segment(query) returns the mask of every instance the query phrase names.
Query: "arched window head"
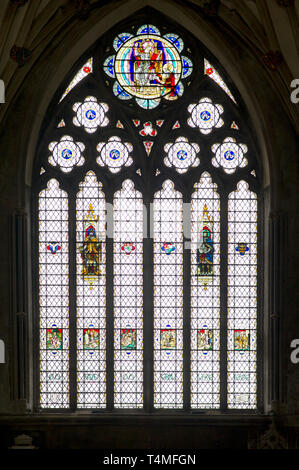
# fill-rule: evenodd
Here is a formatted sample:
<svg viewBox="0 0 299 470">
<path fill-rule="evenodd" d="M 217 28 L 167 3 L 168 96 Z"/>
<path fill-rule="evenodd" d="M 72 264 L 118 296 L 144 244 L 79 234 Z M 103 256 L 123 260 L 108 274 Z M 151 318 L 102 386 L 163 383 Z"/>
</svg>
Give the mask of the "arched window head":
<svg viewBox="0 0 299 470">
<path fill-rule="evenodd" d="M 261 183 L 261 173 L 254 133 L 242 99 L 221 65 L 197 39 L 177 24 L 171 24 L 157 14 L 149 23 L 142 13 L 105 34 L 79 60 L 58 90 L 45 120 L 33 172 L 35 209 L 33 230 L 38 236 L 33 248 L 35 255 L 34 270 L 39 346 L 36 352 L 39 399 L 36 406 L 42 409 L 81 409 L 111 412 L 115 409 L 134 409 L 138 412 L 165 409 L 179 413 L 206 411 L 256 410 L 261 399 L 257 384 L 259 375 L 258 318 L 260 301 L 257 288 L 260 270 L 258 205 Z"/>
</svg>

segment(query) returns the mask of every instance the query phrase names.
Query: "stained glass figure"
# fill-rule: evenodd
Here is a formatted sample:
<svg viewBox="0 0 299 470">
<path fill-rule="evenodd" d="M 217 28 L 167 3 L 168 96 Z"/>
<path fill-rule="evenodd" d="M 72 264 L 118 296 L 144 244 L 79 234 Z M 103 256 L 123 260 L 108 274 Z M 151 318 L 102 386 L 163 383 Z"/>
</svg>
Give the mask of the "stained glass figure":
<svg viewBox="0 0 299 470">
<path fill-rule="evenodd" d="M 230 193 L 228 203 L 228 341 L 227 345 L 228 353 L 228 408 L 251 409 L 256 408 L 257 398 L 256 392 L 257 382 L 256 372 L 257 362 L 256 352 L 257 348 L 256 340 L 257 334 L 256 328 L 257 318 L 257 197 L 255 193 L 249 190 L 248 182 L 240 181 L 235 192 Z"/>
<path fill-rule="evenodd" d="M 224 122 L 221 116 L 224 110 L 222 106 L 218 104 L 214 104 L 210 98 L 203 98 L 196 104 L 192 104 L 188 106 L 188 112 L 191 114 L 187 121 L 190 127 L 198 127 L 201 133 L 206 134 L 211 133 L 214 128 L 219 128 L 223 126 Z"/>
<path fill-rule="evenodd" d="M 83 279 L 87 281 L 92 289 L 95 279 L 101 274 L 102 252 L 102 241 L 98 237 L 98 231 L 97 229 L 99 217 L 94 214 L 94 210 L 91 203 L 87 214 L 84 218 L 84 240 L 82 246 L 80 247 L 80 251 L 82 258 L 82 275 Z"/>
<path fill-rule="evenodd" d="M 86 146 L 81 142 L 75 142 L 72 136 L 66 135 L 61 137 L 60 142 L 51 142 L 48 147 L 52 153 L 49 157 L 48 160 L 51 165 L 54 166 L 58 165 L 62 171 L 66 173 L 72 171 L 74 166 L 81 166 L 84 164 L 85 160 L 81 152 L 83 152 Z"/>
<path fill-rule="evenodd" d="M 202 217 L 199 223 L 199 237 L 197 251 L 197 276 L 199 281 L 206 287 L 208 283 L 212 280 L 213 272 L 213 256 L 214 252 L 213 235 L 213 218 L 209 215 L 207 205 L 204 205 Z"/>
<path fill-rule="evenodd" d="M 63 94 L 59 102 L 61 102 L 70 91 L 83 79 L 89 74 L 92 73 L 93 69 L 93 60 L 91 57 L 81 68 L 76 74 Z"/>
<path fill-rule="evenodd" d="M 119 172 L 123 166 L 128 167 L 134 162 L 130 155 L 134 147 L 128 142 L 122 143 L 120 137 L 116 136 L 113 136 L 108 139 L 108 142 L 101 142 L 97 145 L 97 149 L 100 153 L 100 154 L 96 161 L 101 166 L 107 166 L 110 172 L 115 173 Z"/>
<path fill-rule="evenodd" d="M 99 329 L 97 328 L 93 328 L 92 325 L 89 328 L 83 329 L 83 349 L 86 350 L 92 351 L 96 349 L 99 349 Z"/>
<path fill-rule="evenodd" d="M 126 328 L 125 329 L 121 329 L 120 338 L 120 349 L 123 350 L 136 350 L 137 348 L 137 342 L 136 329 Z"/>
<path fill-rule="evenodd" d="M 54 178 L 47 182 L 47 188 L 40 192 L 39 197 L 38 219 L 39 223 L 39 295 L 40 317 L 40 408 L 68 408 L 69 404 L 69 282 L 68 265 L 69 261 L 68 244 L 68 198 L 66 193 L 59 188 L 59 184 Z M 63 250 L 58 249 L 59 245 L 63 245 Z"/>
<path fill-rule="evenodd" d="M 246 351 L 250 349 L 250 342 L 249 337 L 250 339 L 250 334 L 248 330 L 234 330 L 234 350 L 237 351 Z"/>
<path fill-rule="evenodd" d="M 199 182 L 195 183 L 191 201 L 191 408 L 196 409 L 217 409 L 220 405 L 220 200 L 217 190 L 217 186 L 213 182 L 209 173 L 203 172 Z"/>
<path fill-rule="evenodd" d="M 164 158 L 164 164 L 169 167 L 174 166 L 177 172 L 181 173 L 185 173 L 191 167 L 195 167 L 199 165 L 200 161 L 197 155 L 200 149 L 198 144 L 194 143 L 189 143 L 187 138 L 183 137 L 178 137 L 174 143 L 167 143 L 164 147 L 165 152 L 167 152 L 167 157 Z"/>
<path fill-rule="evenodd" d="M 232 100 L 235 104 L 237 104 L 235 99 L 230 90 L 225 83 L 217 71 L 214 66 L 212 66 L 205 58 L 204 62 L 204 66 L 205 74 L 207 75 L 217 83 L 225 92 Z"/>
<path fill-rule="evenodd" d="M 154 267 L 154 408 L 182 408 L 183 403 L 183 296 L 183 202 L 181 193 L 175 190 L 173 181 L 167 180 L 163 183 L 161 191 L 157 192 L 154 197 L 153 208 Z"/>
<path fill-rule="evenodd" d="M 152 109 L 158 106 L 162 97 L 168 100 L 175 100 L 184 93 L 184 88 L 181 80 L 189 76 L 193 69 L 192 61 L 188 58 L 180 55 L 184 45 L 183 41 L 176 35 L 166 35 L 162 37 L 158 29 L 152 25 L 144 25 L 139 28 L 135 37 L 125 33 L 114 39 L 114 47 L 117 55 L 108 57 L 105 61 L 103 67 L 108 76 L 116 79 L 113 89 L 115 95 L 122 99 L 128 99 L 135 97 L 137 104 L 146 109 Z"/>
<path fill-rule="evenodd" d="M 73 105 L 73 109 L 76 113 L 76 115 L 73 119 L 73 123 L 77 126 L 83 126 L 85 131 L 89 133 L 95 133 L 98 127 L 103 127 L 108 126 L 109 120 L 106 114 L 109 108 L 106 103 L 98 103 L 97 99 L 93 96 L 89 96 L 85 98 L 84 102 L 78 102 Z"/>
<path fill-rule="evenodd" d="M 176 349 L 176 330 L 174 329 L 161 329 L 160 336 L 161 346 L 161 350 L 171 350 Z"/>
<path fill-rule="evenodd" d="M 206 351 L 213 350 L 213 331 L 210 329 L 204 328 L 206 329 L 202 329 L 198 330 L 198 349 Z"/>
<path fill-rule="evenodd" d="M 76 313 L 77 339 L 77 405 L 79 409 L 100 408 L 106 407 L 106 244 L 105 240 L 106 222 L 106 211 L 105 196 L 102 190 L 102 184 L 97 182 L 97 176 L 90 170 L 79 185 L 76 201 Z"/>
<path fill-rule="evenodd" d="M 61 350 L 63 345 L 62 329 L 53 327 L 54 328 L 47 328 L 46 333 L 47 337 L 46 342 L 46 348 L 48 349 L 57 350 Z"/>
<path fill-rule="evenodd" d="M 248 164 L 248 160 L 244 155 L 248 149 L 245 144 L 237 143 L 236 139 L 229 137 L 224 139 L 222 144 L 217 143 L 212 146 L 212 151 L 216 156 L 212 160 L 212 164 L 216 167 L 222 167 L 226 173 L 231 174 L 235 172 L 238 167 L 243 168 Z"/>
<path fill-rule="evenodd" d="M 130 180 L 125 180 L 120 190 L 115 192 L 113 201 L 114 211 L 114 238 L 113 242 L 114 260 L 114 347 L 114 408 L 143 408 L 143 402 L 143 203 L 142 194 L 134 188 L 134 183 Z"/>
</svg>

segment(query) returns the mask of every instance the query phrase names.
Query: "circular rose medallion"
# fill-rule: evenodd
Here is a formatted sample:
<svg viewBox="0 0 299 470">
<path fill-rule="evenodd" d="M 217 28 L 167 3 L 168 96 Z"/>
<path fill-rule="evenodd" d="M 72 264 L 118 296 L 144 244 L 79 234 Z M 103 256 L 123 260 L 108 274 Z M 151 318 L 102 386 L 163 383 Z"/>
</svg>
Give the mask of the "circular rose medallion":
<svg viewBox="0 0 299 470">
<path fill-rule="evenodd" d="M 121 46 L 116 55 L 114 67 L 115 67 L 115 75 L 120 86 L 128 93 L 139 98 L 148 99 L 155 99 L 166 95 L 175 96 L 175 88 L 181 78 L 182 70 L 182 64 L 181 57 L 177 48 L 169 41 L 165 38 L 149 34 L 142 34 L 127 41 Z"/>
</svg>

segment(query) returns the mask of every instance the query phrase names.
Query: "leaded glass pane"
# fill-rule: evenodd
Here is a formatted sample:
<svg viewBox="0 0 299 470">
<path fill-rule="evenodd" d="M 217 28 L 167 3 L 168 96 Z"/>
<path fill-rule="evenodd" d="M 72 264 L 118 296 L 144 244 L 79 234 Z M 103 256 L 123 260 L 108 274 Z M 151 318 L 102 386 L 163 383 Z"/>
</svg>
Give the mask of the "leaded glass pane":
<svg viewBox="0 0 299 470">
<path fill-rule="evenodd" d="M 209 174 L 205 172 L 198 183 L 194 185 L 195 190 L 191 200 L 191 408 L 218 408 L 220 403 L 220 203 L 216 185 L 212 181 Z"/>
<path fill-rule="evenodd" d="M 39 193 L 39 208 L 38 212 L 39 228 L 39 294 L 40 316 L 40 407 L 45 408 L 67 408 L 69 404 L 69 275 L 68 216 L 68 198 L 66 193 L 59 188 L 59 184 L 54 178 L 48 182 L 47 188 Z"/>
<path fill-rule="evenodd" d="M 77 290 L 77 402 L 79 408 L 102 408 L 106 406 L 106 231 L 105 198 L 102 188 L 102 184 L 98 182 L 94 173 L 89 170 L 84 180 L 79 186 L 80 190 L 77 195 L 76 210 L 76 230 Z"/>
<path fill-rule="evenodd" d="M 256 364 L 257 360 L 256 353 L 257 346 L 256 342 L 257 336 L 256 328 L 257 316 L 257 199 L 256 194 L 250 191 L 245 181 L 240 181 L 236 190 L 229 195 L 228 212 L 228 407 L 248 409 L 255 408 L 257 403 L 256 388 Z"/>
<path fill-rule="evenodd" d="M 183 404 L 183 204 L 181 192 L 175 191 L 173 181 L 167 180 L 163 183 L 162 190 L 155 194 L 153 205 L 154 268 L 154 407 L 159 408 L 182 408 Z"/>
<path fill-rule="evenodd" d="M 134 189 L 134 184 L 130 179 L 123 182 L 121 190 L 116 192 L 114 198 L 114 312 L 114 407 L 119 408 L 143 408 L 143 205 L 142 194 Z"/>
<path fill-rule="evenodd" d="M 76 74 L 66 89 L 59 101 L 60 103 L 70 91 L 83 79 L 89 74 L 92 73 L 93 69 L 93 60 L 91 57 L 81 68 Z"/>
</svg>

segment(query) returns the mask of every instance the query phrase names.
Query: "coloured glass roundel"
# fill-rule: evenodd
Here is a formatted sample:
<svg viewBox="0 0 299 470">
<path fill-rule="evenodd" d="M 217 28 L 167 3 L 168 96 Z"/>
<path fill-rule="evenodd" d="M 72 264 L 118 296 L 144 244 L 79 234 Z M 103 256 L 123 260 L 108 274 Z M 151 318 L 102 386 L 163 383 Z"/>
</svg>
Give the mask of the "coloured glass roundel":
<svg viewBox="0 0 299 470">
<path fill-rule="evenodd" d="M 164 37 L 148 34 L 142 34 L 127 41 L 121 46 L 116 55 L 114 67 L 116 79 L 122 88 L 129 94 L 138 98 L 149 99 L 156 99 L 168 95 L 175 97 L 175 88 L 181 78 L 182 68 L 182 63 L 179 51 L 174 44 Z"/>
</svg>

